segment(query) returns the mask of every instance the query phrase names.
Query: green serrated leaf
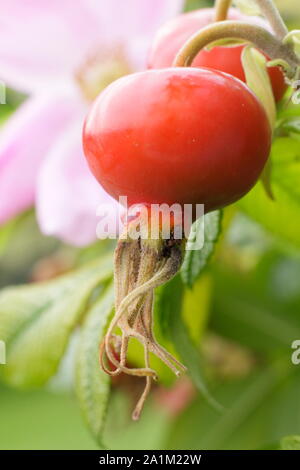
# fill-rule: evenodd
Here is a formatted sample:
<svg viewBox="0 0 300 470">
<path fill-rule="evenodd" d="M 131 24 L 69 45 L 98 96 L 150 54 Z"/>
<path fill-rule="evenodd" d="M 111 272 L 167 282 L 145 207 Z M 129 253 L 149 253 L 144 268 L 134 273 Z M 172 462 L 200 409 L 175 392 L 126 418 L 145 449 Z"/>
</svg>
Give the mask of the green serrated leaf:
<svg viewBox="0 0 300 470">
<path fill-rule="evenodd" d="M 300 436 L 296 435 L 292 436 L 287 436 L 281 439 L 280 446 L 281 450 L 300 450 Z"/>
<path fill-rule="evenodd" d="M 94 305 L 88 314 L 82 327 L 77 359 L 76 378 L 76 390 L 82 410 L 84 418 L 92 434 L 102 448 L 103 446 L 102 437 L 108 400 L 110 385 L 110 381 L 109 376 L 100 369 L 99 362 L 99 345 L 102 339 L 113 309 L 113 286 L 111 285 Z"/>
<path fill-rule="evenodd" d="M 187 286 L 192 287 L 195 282 L 196 281 L 207 264 L 214 250 L 215 245 L 221 230 L 222 211 L 215 211 L 210 213 L 209 213 L 199 219 L 193 224 L 189 238 L 187 243 L 187 247 L 185 256 L 181 270 L 182 279 Z M 204 243 L 202 249 L 198 250 L 189 250 L 189 245 L 192 245 L 197 237 L 199 237 L 202 232 L 204 236 Z"/>
<path fill-rule="evenodd" d="M 112 275 L 111 258 L 107 257 L 92 263 L 79 270 L 47 282 L 4 289 L 0 295 L 0 339 L 6 343 L 7 353 L 7 364 L 1 368 L 0 377 L 3 381 L 14 386 L 23 388 L 41 386 L 56 372 L 61 358 L 65 351 L 70 334 L 81 319 L 84 313 L 92 291 L 98 285 L 107 281 Z"/>
</svg>

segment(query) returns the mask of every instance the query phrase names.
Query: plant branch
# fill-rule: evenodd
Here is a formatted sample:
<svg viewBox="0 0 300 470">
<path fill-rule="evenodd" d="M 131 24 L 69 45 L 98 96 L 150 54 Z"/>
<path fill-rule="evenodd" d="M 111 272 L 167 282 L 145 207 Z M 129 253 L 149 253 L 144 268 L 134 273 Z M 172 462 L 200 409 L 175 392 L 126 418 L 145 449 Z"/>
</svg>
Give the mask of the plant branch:
<svg viewBox="0 0 300 470">
<path fill-rule="evenodd" d="M 216 22 L 221 21 L 223 21 L 227 19 L 228 11 L 231 5 L 232 1 L 230 0 L 216 0 L 215 5 L 215 20 Z"/>
<path fill-rule="evenodd" d="M 255 0 L 255 1 L 259 8 L 263 16 L 267 19 L 275 34 L 277 38 L 281 40 L 288 34 L 288 30 L 280 14 L 278 9 L 272 0 Z"/>
<path fill-rule="evenodd" d="M 190 66 L 194 59 L 201 49 L 210 44 L 219 40 L 228 39 L 233 39 L 244 40 L 251 43 L 273 60 L 280 59 L 284 61 L 288 66 L 286 72 L 288 78 L 293 79 L 300 65 L 300 60 L 297 56 L 292 48 L 288 45 L 284 44 L 272 34 L 262 27 L 244 22 L 238 21 L 222 21 L 207 26 L 196 33 L 187 41 L 179 51 L 174 62 L 173 66 Z"/>
</svg>

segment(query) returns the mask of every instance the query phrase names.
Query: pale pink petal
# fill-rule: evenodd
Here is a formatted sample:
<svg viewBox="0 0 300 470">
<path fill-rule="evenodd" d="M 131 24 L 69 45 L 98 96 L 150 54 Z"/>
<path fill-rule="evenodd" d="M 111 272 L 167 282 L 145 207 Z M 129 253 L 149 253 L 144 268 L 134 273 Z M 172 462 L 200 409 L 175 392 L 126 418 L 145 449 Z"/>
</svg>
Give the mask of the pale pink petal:
<svg viewBox="0 0 300 470">
<path fill-rule="evenodd" d="M 9 120 L 0 133 L 0 224 L 13 216 L 33 205 L 37 172 L 45 156 L 57 138 L 64 133 L 64 129 L 68 122 L 77 115 L 82 106 L 72 97 L 62 97 L 57 94 L 30 98 L 22 105 Z"/>
<path fill-rule="evenodd" d="M 149 42 L 158 27 L 181 10 L 183 6 L 184 0 L 75 0 L 17 0 L 0 0 L 0 79 L 10 86 L 25 92 L 37 91 L 51 83 L 60 83 L 72 79 L 89 58 L 108 48 L 122 47 L 135 68 L 145 64 L 145 57 Z"/>
<path fill-rule="evenodd" d="M 157 29 L 169 19 L 182 11 L 184 4 L 184 0 L 109 0 L 99 4 L 98 14 L 99 22 L 101 25 L 103 37 L 107 37 L 107 45 L 119 47 L 124 51 L 134 69 L 140 69 L 146 66 L 146 56 L 151 41 Z"/>
<path fill-rule="evenodd" d="M 102 26 L 107 37 L 125 39 L 131 36 L 146 35 L 153 34 L 159 26 L 174 16 L 182 11 L 184 4 L 184 0 L 110 0 L 97 3 L 97 0 L 93 0 L 94 5 L 99 5 L 97 12 L 99 22 Z"/>
<path fill-rule="evenodd" d="M 88 51 L 94 48 L 94 43 L 102 43 L 100 25 L 95 13 L 94 1 L 84 0 L 0 0 L 0 78 L 10 86 L 26 92 L 36 91 L 45 86 L 50 82 L 58 82 L 62 85 L 62 80 L 74 73 L 84 60 Z M 99 9 L 106 1 L 98 0 L 97 4 Z"/>
<path fill-rule="evenodd" d="M 82 127 L 81 119 L 76 125 L 72 125 L 67 133 L 52 150 L 43 164 L 38 178 L 37 195 L 37 214 L 40 227 L 44 234 L 55 236 L 69 243 L 79 246 L 88 244 L 95 240 L 98 221 L 97 215 L 97 209 L 100 203 L 109 204 L 111 209 L 110 217 L 114 218 L 118 217 L 118 203 L 107 195 L 91 174 L 83 154 L 81 141 Z"/>
</svg>

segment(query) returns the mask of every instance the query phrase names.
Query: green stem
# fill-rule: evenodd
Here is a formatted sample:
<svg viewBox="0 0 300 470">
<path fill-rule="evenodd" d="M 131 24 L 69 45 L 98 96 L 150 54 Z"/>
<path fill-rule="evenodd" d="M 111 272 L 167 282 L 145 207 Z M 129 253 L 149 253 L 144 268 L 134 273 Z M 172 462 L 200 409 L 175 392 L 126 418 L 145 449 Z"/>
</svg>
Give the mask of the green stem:
<svg viewBox="0 0 300 470">
<path fill-rule="evenodd" d="M 255 1 L 259 8 L 263 16 L 267 19 L 275 34 L 277 38 L 281 40 L 288 34 L 288 30 L 280 14 L 278 9 L 272 0 L 255 0 Z"/>
<path fill-rule="evenodd" d="M 273 60 L 280 59 L 286 62 L 288 66 L 286 73 L 288 78 L 293 79 L 296 74 L 297 70 L 300 65 L 300 60 L 290 46 L 283 43 L 272 34 L 262 27 L 244 22 L 238 21 L 222 21 L 207 26 L 192 36 L 183 46 L 179 51 L 174 62 L 173 66 L 190 66 L 200 50 L 209 44 L 226 38 L 244 40 L 251 43 Z"/>
<path fill-rule="evenodd" d="M 227 19 L 228 11 L 231 5 L 232 1 L 230 0 L 216 0 L 215 5 L 215 20 L 216 22 L 221 21 L 223 21 Z"/>
</svg>

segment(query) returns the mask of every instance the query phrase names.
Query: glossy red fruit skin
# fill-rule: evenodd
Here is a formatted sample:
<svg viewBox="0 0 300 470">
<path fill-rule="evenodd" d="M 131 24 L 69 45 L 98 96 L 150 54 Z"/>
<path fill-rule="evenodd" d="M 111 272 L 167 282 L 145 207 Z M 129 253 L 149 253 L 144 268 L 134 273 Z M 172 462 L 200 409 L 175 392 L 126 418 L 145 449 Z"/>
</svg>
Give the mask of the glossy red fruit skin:
<svg viewBox="0 0 300 470">
<path fill-rule="evenodd" d="M 268 158 L 271 142 L 271 131 L 265 111 L 259 101 L 244 83 L 230 75 L 204 68 L 171 68 L 158 70 L 151 70 L 121 78 L 109 86 L 96 100 L 86 119 L 83 132 L 83 147 L 89 165 L 93 174 L 106 191 L 116 199 L 120 196 L 127 196 L 129 205 L 158 203 L 205 204 L 205 212 L 220 208 L 237 200 L 250 190 L 257 180 Z"/>
<path fill-rule="evenodd" d="M 148 62 L 148 69 L 156 68 L 171 67 L 178 51 L 183 45 L 193 34 L 214 21 L 214 8 L 207 8 L 180 15 L 170 21 L 158 31 L 149 53 Z M 240 79 L 245 82 L 246 81 L 241 59 L 241 53 L 245 46 L 240 45 L 231 47 L 215 47 L 209 50 L 201 50 L 193 62 L 193 67 L 207 67 L 219 70 L 230 74 Z M 279 102 L 287 88 L 282 71 L 277 67 L 273 67 L 268 69 L 272 85 L 275 100 Z M 230 9 L 229 14 L 229 19 L 251 22 L 269 29 L 267 23 L 263 20 L 257 17 L 245 16 L 234 9 Z"/>
</svg>

